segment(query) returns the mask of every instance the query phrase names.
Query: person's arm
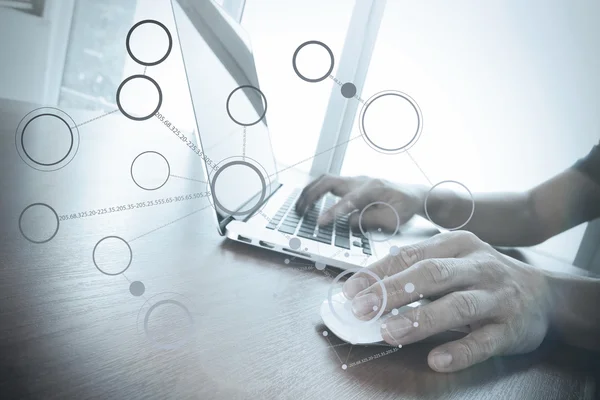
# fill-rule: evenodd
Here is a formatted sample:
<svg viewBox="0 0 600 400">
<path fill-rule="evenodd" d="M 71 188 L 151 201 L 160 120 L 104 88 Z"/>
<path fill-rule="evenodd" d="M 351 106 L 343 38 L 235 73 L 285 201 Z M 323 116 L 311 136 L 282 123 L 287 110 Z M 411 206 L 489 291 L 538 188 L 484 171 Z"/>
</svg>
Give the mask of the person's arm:
<svg viewBox="0 0 600 400">
<path fill-rule="evenodd" d="M 393 232 L 397 230 L 397 222 L 403 224 L 416 214 L 426 217 L 439 226 L 449 229 L 460 227 L 475 234 L 487 243 L 496 246 L 529 246 L 541 243 L 551 237 L 584 222 L 600 217 L 600 145 L 594 147 L 590 153 L 569 169 L 524 193 L 506 193 L 474 194 L 473 199 L 439 187 L 433 190 L 424 186 L 401 184 L 397 185 L 383 180 L 364 177 L 349 178 L 324 175 L 305 187 L 295 206 L 301 215 L 312 204 L 329 192 L 342 198 L 319 218 L 319 225 L 327 225 L 337 216 L 351 213 L 350 222 L 356 229 L 360 217 L 362 229 L 383 229 Z M 391 207 L 368 207 L 375 202 L 384 203 Z M 474 204 L 473 216 L 469 217 Z M 353 211 L 367 211 L 359 213 Z"/>
<path fill-rule="evenodd" d="M 474 202 L 475 208 L 472 218 L 462 229 L 470 231 L 489 244 L 497 246 L 529 246 L 541 243 L 551 237 L 584 222 L 600 217 L 600 187 L 585 174 L 575 168 L 571 168 L 524 193 L 506 193 L 474 194 L 473 198 L 461 197 L 452 191 L 433 190 L 427 201 L 427 211 L 432 221 L 443 227 L 454 227 L 466 222 Z M 418 214 L 425 216 L 424 210 Z"/>
<path fill-rule="evenodd" d="M 552 273 L 547 273 L 547 280 L 552 296 L 552 300 L 549 312 L 550 332 L 559 339 L 573 346 L 600 351 L 600 314 L 597 308 L 600 303 L 600 279 L 582 278 L 569 275 L 563 275 Z"/>
</svg>

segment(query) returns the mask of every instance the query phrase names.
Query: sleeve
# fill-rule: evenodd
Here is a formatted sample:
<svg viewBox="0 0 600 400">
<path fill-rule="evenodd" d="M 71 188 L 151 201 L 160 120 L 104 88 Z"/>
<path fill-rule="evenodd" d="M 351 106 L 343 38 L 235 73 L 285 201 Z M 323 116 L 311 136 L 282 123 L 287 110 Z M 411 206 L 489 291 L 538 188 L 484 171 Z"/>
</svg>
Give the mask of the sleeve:
<svg viewBox="0 0 600 400">
<path fill-rule="evenodd" d="M 598 145 L 594 146 L 587 156 L 578 160 L 573 167 L 586 175 L 600 186 L 600 142 Z"/>
</svg>

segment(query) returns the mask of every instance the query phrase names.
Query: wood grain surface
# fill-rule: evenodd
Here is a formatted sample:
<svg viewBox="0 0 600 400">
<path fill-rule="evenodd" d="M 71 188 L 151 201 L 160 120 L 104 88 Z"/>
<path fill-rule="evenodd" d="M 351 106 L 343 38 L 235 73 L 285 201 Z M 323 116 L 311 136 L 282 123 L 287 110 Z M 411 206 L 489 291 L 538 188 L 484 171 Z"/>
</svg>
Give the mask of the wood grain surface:
<svg viewBox="0 0 600 400">
<path fill-rule="evenodd" d="M 80 148 L 70 165 L 54 172 L 40 172 L 23 163 L 15 148 L 15 127 L 32 106 L 2 100 L 0 110 L 0 229 L 0 397 L 10 399 L 523 399 L 589 399 L 598 398 L 599 355 L 548 341 L 528 355 L 495 358 L 460 373 L 440 374 L 429 369 L 425 358 L 433 343 L 414 344 L 382 357 L 376 356 L 390 348 L 349 346 L 330 334 L 326 336 L 318 311 L 337 270 L 318 271 L 308 263 L 296 259 L 285 265 L 283 255 L 223 240 L 217 233 L 207 200 L 203 198 L 61 221 L 57 235 L 44 245 L 27 242 L 19 231 L 19 214 L 31 203 L 42 202 L 53 206 L 59 216 L 206 191 L 202 179 L 200 158 L 155 120 L 133 122 L 116 113 L 79 127 Z M 130 167 L 135 156 L 147 150 L 160 151 L 170 163 L 172 177 L 157 191 L 144 191 L 131 182 Z M 93 265 L 93 248 L 103 237 L 120 236 L 131 246 L 132 260 L 124 275 L 105 276 Z M 145 287 L 143 296 L 133 296 L 128 288 L 133 281 L 141 281 Z M 68 112 L 77 123 L 95 115 Z M 109 252 L 103 258 L 123 256 Z"/>
</svg>

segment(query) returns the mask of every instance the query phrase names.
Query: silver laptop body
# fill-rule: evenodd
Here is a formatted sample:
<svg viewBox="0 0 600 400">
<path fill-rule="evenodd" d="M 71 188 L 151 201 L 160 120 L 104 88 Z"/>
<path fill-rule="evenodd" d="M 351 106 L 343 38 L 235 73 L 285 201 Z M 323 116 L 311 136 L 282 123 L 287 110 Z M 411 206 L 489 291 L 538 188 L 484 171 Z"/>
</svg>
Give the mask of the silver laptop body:
<svg viewBox="0 0 600 400">
<path fill-rule="evenodd" d="M 431 225 L 417 218 L 416 225 L 402 227 L 399 235 L 387 238 L 384 233 L 353 232 L 347 225 L 347 217 L 338 220 L 328 229 L 311 228 L 322 210 L 334 204 L 336 199 L 328 194 L 308 214 L 301 216 L 295 215 L 294 204 L 303 187 L 281 181 L 273 153 L 267 125 L 268 98 L 260 91 L 253 54 L 248 37 L 239 24 L 229 17 L 223 9 L 211 0 L 171 0 L 196 121 L 196 141 L 205 164 L 205 177 L 210 186 L 211 197 L 220 234 L 234 240 L 282 253 L 288 256 L 286 262 L 293 262 L 297 259 L 305 259 L 319 266 L 329 265 L 343 269 L 365 266 L 389 254 L 392 247 L 414 243 L 432 235 Z"/>
</svg>

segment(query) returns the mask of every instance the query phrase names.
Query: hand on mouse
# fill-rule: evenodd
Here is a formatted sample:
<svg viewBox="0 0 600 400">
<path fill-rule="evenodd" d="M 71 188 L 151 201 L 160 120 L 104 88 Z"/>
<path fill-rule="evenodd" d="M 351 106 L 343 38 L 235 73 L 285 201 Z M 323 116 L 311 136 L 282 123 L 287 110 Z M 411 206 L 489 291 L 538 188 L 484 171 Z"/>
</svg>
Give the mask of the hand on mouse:
<svg viewBox="0 0 600 400">
<path fill-rule="evenodd" d="M 318 225 L 327 225 L 337 216 L 341 216 L 357 211 L 361 211 L 370 204 L 376 202 L 384 203 L 392 207 L 396 212 L 382 204 L 377 204 L 367 208 L 364 213 L 361 221 L 362 229 L 367 230 L 379 228 L 387 232 L 394 232 L 398 226 L 410 220 L 415 214 L 423 209 L 423 203 L 427 190 L 422 187 L 407 185 L 397 186 L 383 180 L 370 178 L 365 176 L 353 177 L 342 177 L 326 174 L 315 180 L 304 188 L 296 204 L 297 213 L 303 214 L 313 204 L 329 192 L 342 198 L 319 218 Z M 350 218 L 349 222 L 352 227 L 358 227 L 359 213 L 354 213 Z"/>
<path fill-rule="evenodd" d="M 385 341 L 392 345 L 405 345 L 448 330 L 470 325 L 472 331 L 462 339 L 444 344 L 432 350 L 428 357 L 428 363 L 432 369 L 441 372 L 450 372 L 463 369 L 494 356 L 529 352 L 537 348 L 546 335 L 549 325 L 550 298 L 547 279 L 543 271 L 501 254 L 469 232 L 457 231 L 437 235 L 420 243 L 400 248 L 399 255 L 390 255 L 367 267 L 380 278 L 387 294 L 386 312 L 420 299 L 419 295 L 438 298 L 427 305 L 418 307 L 404 314 L 391 315 L 385 322 L 381 332 Z M 374 306 L 382 307 L 382 287 L 370 275 L 359 272 L 346 281 L 344 288 L 345 295 L 352 300 L 353 312 L 359 319 L 368 320 L 375 316 Z"/>
</svg>

